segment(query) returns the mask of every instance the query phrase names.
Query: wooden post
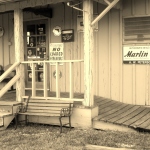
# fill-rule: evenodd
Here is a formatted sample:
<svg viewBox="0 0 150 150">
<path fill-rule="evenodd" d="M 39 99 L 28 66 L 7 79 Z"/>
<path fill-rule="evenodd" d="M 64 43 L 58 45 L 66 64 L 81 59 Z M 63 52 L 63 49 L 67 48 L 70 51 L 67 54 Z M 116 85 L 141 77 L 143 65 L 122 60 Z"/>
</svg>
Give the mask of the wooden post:
<svg viewBox="0 0 150 150">
<path fill-rule="evenodd" d="M 33 63 L 32 64 L 32 68 L 31 66 L 32 69 L 32 73 L 31 71 L 32 75 L 32 97 L 35 97 L 36 95 L 36 80 L 35 69 L 35 65 L 37 64 Z"/>
<path fill-rule="evenodd" d="M 93 29 L 91 25 L 91 23 L 93 20 L 93 0 L 84 0 L 83 3 L 83 11 L 84 9 L 83 15 L 84 33 L 84 100 L 83 105 L 86 106 L 90 106 L 90 107 L 94 105 L 94 100 L 93 91 L 94 87 L 93 76 L 94 69 L 92 68 L 94 67 L 93 62 L 94 43 Z"/>
<path fill-rule="evenodd" d="M 60 83 L 59 78 L 59 64 L 60 63 L 56 62 L 56 97 L 59 98 L 60 98 L 60 86 L 59 81 Z"/>
<path fill-rule="evenodd" d="M 43 69 L 43 74 L 44 86 L 43 84 L 44 88 L 44 97 L 47 97 L 48 96 L 47 89 L 47 85 L 48 81 L 47 78 L 48 80 L 47 71 L 47 63 L 45 61 L 43 64 L 44 68 Z"/>
<path fill-rule="evenodd" d="M 23 13 L 21 9 L 17 9 L 15 10 L 14 11 L 14 38 L 15 48 L 14 46 L 15 50 L 15 62 L 20 62 L 24 61 L 24 49 L 23 32 Z M 22 96 L 26 95 L 25 94 L 25 83 L 24 79 L 25 81 L 24 73 L 25 75 L 24 69 L 24 65 L 22 64 L 23 65 L 19 65 L 16 69 L 16 74 L 20 76 L 20 78 L 16 83 L 16 101 L 22 101 Z"/>
<path fill-rule="evenodd" d="M 74 71 L 73 68 L 73 62 L 71 62 L 69 63 L 70 67 L 70 98 L 73 99 L 74 97 L 74 88 L 73 75 L 74 74 L 73 71 Z"/>
</svg>

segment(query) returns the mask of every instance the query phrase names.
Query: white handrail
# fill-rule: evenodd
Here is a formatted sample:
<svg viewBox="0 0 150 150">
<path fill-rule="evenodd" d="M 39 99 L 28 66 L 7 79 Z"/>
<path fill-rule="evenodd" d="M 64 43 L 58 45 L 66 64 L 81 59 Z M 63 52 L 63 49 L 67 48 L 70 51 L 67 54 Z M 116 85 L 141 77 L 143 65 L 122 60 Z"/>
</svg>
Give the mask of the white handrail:
<svg viewBox="0 0 150 150">
<path fill-rule="evenodd" d="M 2 97 L 15 82 L 16 84 L 16 82 L 20 77 L 20 75 L 16 75 L 3 87 L 0 91 L 0 97 Z"/>
<path fill-rule="evenodd" d="M 16 67 L 20 64 L 20 62 L 16 62 L 11 66 L 9 66 L 11 67 L 7 69 L 0 77 L 0 82 L 4 80 Z"/>
<path fill-rule="evenodd" d="M 59 63 L 69 63 L 69 74 L 70 86 L 69 95 L 69 99 L 76 101 L 78 100 L 74 98 L 74 85 L 73 74 L 74 74 L 73 72 L 74 68 L 73 70 L 74 63 L 80 62 L 84 62 L 84 60 L 69 60 L 55 61 L 43 60 L 45 61 L 41 60 L 42 61 L 38 60 L 40 61 L 24 61 L 20 63 L 25 64 L 32 64 L 31 73 L 32 71 L 32 97 L 37 97 L 36 94 L 35 72 L 35 64 L 38 63 L 43 63 L 43 84 L 44 98 L 48 97 L 47 96 L 47 80 L 48 82 L 47 77 L 48 77 L 47 74 L 47 64 L 52 65 L 56 67 L 56 97 L 54 97 L 52 98 L 59 99 L 63 99 L 61 98 L 60 97 L 60 87 L 59 82 L 60 84 L 59 79 L 59 65 L 60 67 Z M 83 101 L 83 99 L 79 99 L 78 101 Z"/>
<path fill-rule="evenodd" d="M 58 63 L 56 62 L 61 63 L 65 63 L 69 62 L 67 63 L 72 62 L 83 62 L 85 60 L 66 60 L 56 61 L 44 60 L 45 61 L 42 60 L 40 61 L 24 61 L 20 63 L 24 64 L 33 63 L 39 63 L 40 62 L 45 63 L 43 62 L 48 63 Z"/>
<path fill-rule="evenodd" d="M 1 97 L 8 91 L 11 86 L 13 86 L 13 84 L 17 82 L 20 77 L 20 75 L 16 75 L 0 90 L 0 97 Z M 16 62 L 6 70 L 0 77 L 0 82 L 2 82 L 18 65 L 19 67 L 20 62 Z"/>
</svg>

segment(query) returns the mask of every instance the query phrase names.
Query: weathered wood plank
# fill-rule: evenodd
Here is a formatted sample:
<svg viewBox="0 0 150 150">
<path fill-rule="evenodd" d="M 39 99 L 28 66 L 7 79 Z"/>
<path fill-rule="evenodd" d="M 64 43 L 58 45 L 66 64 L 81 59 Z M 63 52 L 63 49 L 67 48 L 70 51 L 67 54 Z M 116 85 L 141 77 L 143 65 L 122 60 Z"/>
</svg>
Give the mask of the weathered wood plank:
<svg viewBox="0 0 150 150">
<path fill-rule="evenodd" d="M 31 113 L 46 113 L 50 114 L 48 113 L 53 114 L 59 114 L 60 116 L 60 110 L 54 110 L 40 109 L 28 109 L 28 112 Z"/>
<path fill-rule="evenodd" d="M 142 123 L 143 124 L 146 120 L 150 119 L 150 109 L 149 111 L 146 115 L 139 119 L 135 122 L 133 122 L 135 123 L 131 125 L 135 127 L 140 127 Z"/>
<path fill-rule="evenodd" d="M 31 102 L 29 103 L 53 103 L 51 104 L 56 103 L 64 103 L 62 104 L 68 103 L 66 104 L 71 103 L 73 103 L 73 101 L 65 100 L 66 101 L 62 100 L 50 100 L 46 99 L 48 100 L 40 99 L 42 100 L 38 99 L 40 100 L 35 99 L 34 101 L 33 99 L 29 101 Z"/>
<path fill-rule="evenodd" d="M 44 63 L 43 67 L 44 65 L 43 72 L 44 86 L 43 84 L 44 88 L 44 97 L 47 97 L 48 95 L 47 90 L 48 86 L 47 88 L 48 80 L 48 74 L 47 76 L 48 72 L 47 71 L 48 67 L 47 63 L 44 62 Z"/>
<path fill-rule="evenodd" d="M 103 104 L 100 105 L 100 111 L 104 109 L 104 111 L 107 107 L 112 106 L 117 103 L 114 101 L 110 101 L 110 102 Z"/>
<path fill-rule="evenodd" d="M 101 106 L 103 104 L 111 102 L 111 100 L 109 99 L 103 99 L 99 101 L 98 100 L 97 105 Z"/>
<path fill-rule="evenodd" d="M 127 110 L 128 111 L 125 111 L 117 116 L 109 120 L 110 121 L 114 123 L 115 123 L 122 118 L 126 117 L 128 115 L 134 111 L 135 110 L 139 108 L 138 106 L 136 107 L 137 106 L 133 107 L 132 108 Z"/>
<path fill-rule="evenodd" d="M 84 0 L 83 3 L 83 8 L 84 12 L 83 15 L 84 33 L 84 98 L 85 100 L 83 104 L 86 106 L 93 106 L 94 104 L 94 97 L 93 93 L 94 87 L 94 54 L 94 31 L 91 25 L 90 25 L 93 19 L 93 1 L 88 1 Z"/>
<path fill-rule="evenodd" d="M 60 110 L 59 111 L 63 108 L 61 107 L 53 107 L 49 108 L 51 107 L 41 106 L 43 107 L 29 105 L 28 108 L 30 110 L 34 110 L 32 109 L 38 110 L 42 109 L 47 110 L 58 110 L 56 111 Z"/>
<path fill-rule="evenodd" d="M 120 115 L 125 111 L 127 111 L 132 108 L 132 107 L 128 105 L 124 105 L 126 106 L 123 106 L 123 108 L 118 110 L 118 111 L 115 112 L 107 116 L 106 115 L 107 119 L 108 120 L 113 119 L 115 117 Z M 104 119 L 105 121 L 105 117 L 103 117 L 101 117 L 103 118 L 102 121 Z M 101 118 L 100 118 L 100 119 L 101 119 Z"/>
<path fill-rule="evenodd" d="M 53 113 L 40 113 L 30 112 L 27 112 L 23 113 L 18 113 L 24 115 L 38 116 L 60 116 L 60 113 L 55 113 L 57 114 Z"/>
<path fill-rule="evenodd" d="M 138 127 L 144 129 L 149 129 L 147 128 L 150 124 L 150 117 L 148 119 L 143 122 L 143 123 L 136 127 Z M 149 115 L 150 116 L 150 112 Z"/>
<path fill-rule="evenodd" d="M 14 34 L 15 56 L 15 62 L 20 62 L 24 61 L 24 48 L 23 31 L 23 11 L 20 9 L 15 9 L 14 12 Z M 20 75 L 20 81 L 19 79 L 16 83 L 16 101 L 22 101 L 22 96 L 25 95 L 25 76 L 24 65 L 19 65 L 16 69 L 16 74 L 19 75 Z"/>
<path fill-rule="evenodd" d="M 126 125 L 130 125 L 135 123 L 133 122 L 135 122 L 144 116 L 149 112 L 149 109 L 145 109 L 144 107 L 141 107 L 139 111 L 140 112 L 135 112 L 137 113 L 135 117 L 134 115 L 134 117 L 130 119 L 123 123 Z"/>
<path fill-rule="evenodd" d="M 125 121 L 132 118 L 132 115 L 131 114 L 139 108 L 140 108 L 140 106 L 136 106 L 134 107 L 127 112 L 126 111 L 123 115 L 122 113 L 116 122 L 115 120 L 115 123 L 123 124 Z"/>
<path fill-rule="evenodd" d="M 73 81 L 74 76 L 73 78 L 74 73 L 73 70 L 74 72 L 73 67 L 73 63 L 71 62 L 70 61 L 69 66 L 70 70 L 69 68 L 70 74 L 70 98 L 73 98 L 74 96 L 74 79 Z"/>
<path fill-rule="evenodd" d="M 124 148 L 120 148 L 108 147 L 95 145 L 86 145 L 85 148 L 87 150 L 134 150 L 132 149 Z"/>
<path fill-rule="evenodd" d="M 65 107 L 69 105 L 67 104 L 51 104 L 43 103 L 45 104 L 35 103 L 29 103 L 28 106 L 40 106 L 40 107 L 44 106 L 47 107 L 45 106 L 50 107 Z"/>
<path fill-rule="evenodd" d="M 113 103 L 113 104 L 108 106 L 103 109 L 99 108 L 99 113 L 101 114 L 111 112 L 112 114 L 112 110 L 116 110 L 118 108 L 120 108 L 118 107 L 122 104 L 120 104 L 116 102 L 117 103 Z"/>
<path fill-rule="evenodd" d="M 37 64 L 33 63 L 32 64 L 32 68 L 31 66 L 32 70 L 32 96 L 35 96 L 36 94 L 36 80 L 35 69 L 35 65 Z"/>
<path fill-rule="evenodd" d="M 119 111 L 126 108 L 128 106 L 124 104 L 123 105 L 119 105 L 121 106 L 113 110 L 109 111 L 106 113 L 101 113 L 99 117 L 99 119 L 106 121 L 118 115 L 119 115 Z"/>
</svg>

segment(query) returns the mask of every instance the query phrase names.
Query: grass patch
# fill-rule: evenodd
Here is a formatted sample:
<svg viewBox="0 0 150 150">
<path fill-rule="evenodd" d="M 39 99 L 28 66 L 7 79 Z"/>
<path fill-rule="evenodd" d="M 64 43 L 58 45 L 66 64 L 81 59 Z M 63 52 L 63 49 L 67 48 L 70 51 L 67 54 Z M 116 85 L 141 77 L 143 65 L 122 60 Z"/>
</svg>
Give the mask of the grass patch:
<svg viewBox="0 0 150 150">
<path fill-rule="evenodd" d="M 83 129 L 73 128 L 70 132 L 69 128 L 63 128 L 63 132 L 61 135 L 59 132 L 59 127 L 55 126 L 44 125 L 36 124 L 29 124 L 28 126 L 20 125 L 18 126 L 17 130 L 14 130 L 14 125 L 10 125 L 6 130 L 2 131 L 0 131 L 0 150 L 83 150 L 84 146 L 87 144 L 98 145 L 112 147 L 118 147 L 133 148 L 139 150 L 141 150 L 150 149 L 150 135 L 148 132 L 142 133 L 143 132 L 132 133 L 113 131 L 105 131 L 90 129 Z"/>
</svg>

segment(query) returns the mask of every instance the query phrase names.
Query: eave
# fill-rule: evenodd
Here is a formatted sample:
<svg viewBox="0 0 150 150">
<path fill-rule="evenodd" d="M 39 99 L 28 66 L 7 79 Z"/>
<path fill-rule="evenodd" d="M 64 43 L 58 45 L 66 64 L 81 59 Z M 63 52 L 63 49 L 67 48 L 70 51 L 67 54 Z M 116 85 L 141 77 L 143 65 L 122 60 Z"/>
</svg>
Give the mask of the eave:
<svg viewBox="0 0 150 150">
<path fill-rule="evenodd" d="M 75 0 L 0 0 L 0 13 L 2 13 L 12 11 L 16 9 L 20 9 L 18 8 L 22 9 L 30 7 L 42 6 L 50 4 L 55 4 L 59 3 L 73 1 L 77 1 Z"/>
<path fill-rule="evenodd" d="M 94 0 L 94 1 L 104 5 L 109 5 L 103 0 Z M 120 2 L 117 3 L 113 8 L 117 9 L 121 9 L 121 4 L 121 0 L 120 1 Z M 110 1 L 110 0 L 109 1 L 111 2 L 112 1 L 114 0 L 112 0 Z"/>
</svg>

